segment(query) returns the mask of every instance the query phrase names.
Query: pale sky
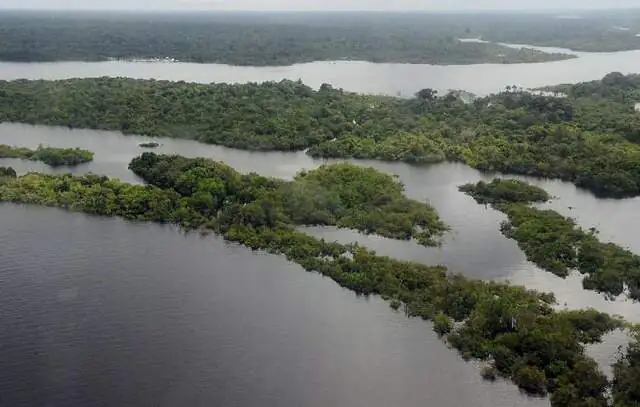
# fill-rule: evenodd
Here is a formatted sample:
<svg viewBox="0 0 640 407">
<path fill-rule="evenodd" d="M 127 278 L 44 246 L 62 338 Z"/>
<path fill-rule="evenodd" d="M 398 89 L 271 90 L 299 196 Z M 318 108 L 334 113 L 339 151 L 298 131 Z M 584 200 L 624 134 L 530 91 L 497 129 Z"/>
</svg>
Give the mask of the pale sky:
<svg viewBox="0 0 640 407">
<path fill-rule="evenodd" d="M 219 10 L 379 10 L 400 11 L 407 10 L 440 11 L 491 10 L 559 10 L 582 9 L 623 8 L 640 8 L 640 0 L 537 0 L 533 1 L 511 0 L 0 0 L 0 9 L 84 9 L 88 10 L 105 9 L 152 10 L 192 10 L 196 9 Z"/>
</svg>

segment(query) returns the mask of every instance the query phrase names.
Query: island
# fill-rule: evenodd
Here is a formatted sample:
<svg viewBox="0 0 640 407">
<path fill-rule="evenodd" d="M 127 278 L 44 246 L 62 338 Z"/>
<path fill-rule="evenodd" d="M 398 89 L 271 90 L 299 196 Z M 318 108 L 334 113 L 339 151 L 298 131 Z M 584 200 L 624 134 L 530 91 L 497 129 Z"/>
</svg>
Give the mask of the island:
<svg viewBox="0 0 640 407">
<path fill-rule="evenodd" d="M 156 142 L 145 142 L 139 144 L 139 147 L 144 148 L 156 148 L 160 146 L 160 144 Z"/>
<path fill-rule="evenodd" d="M 75 166 L 92 161 L 95 153 L 77 148 L 56 148 L 39 146 L 36 150 L 20 147 L 14 147 L 6 145 L 0 145 L 0 158 L 16 158 L 34 161 L 40 161 L 53 167 L 66 166 Z"/>
<path fill-rule="evenodd" d="M 460 190 L 471 196 L 479 203 L 484 204 L 491 203 L 494 208 L 506 214 L 509 220 L 503 222 L 500 228 L 504 235 L 515 240 L 526 255 L 528 259 L 543 269 L 563 278 L 568 276 L 573 269 L 584 275 L 583 283 L 584 289 L 595 290 L 613 298 L 622 295 L 627 289 L 629 298 L 640 302 L 640 256 L 612 243 L 604 243 L 599 241 L 595 230 L 586 231 L 579 227 L 573 219 L 565 217 L 553 210 L 536 208 L 526 204 L 534 202 L 543 202 L 548 200 L 548 194 L 540 188 L 518 181 L 495 180 L 489 184 L 482 182 L 460 186 Z"/>
<path fill-rule="evenodd" d="M 638 77 L 612 73 L 599 81 L 560 88 L 568 97 L 537 94 L 509 86 L 502 92 L 468 102 L 454 93 L 439 96 L 433 89 L 422 89 L 411 99 L 349 93 L 325 84 L 316 90 L 296 81 L 237 84 L 203 84 L 118 78 L 95 78 L 52 81 L 0 81 L 0 121 L 121 131 L 126 134 L 193 139 L 202 142 L 249 150 L 307 151 L 312 157 L 374 159 L 424 165 L 446 160 L 463 162 L 481 171 L 528 175 L 566 180 L 599 196 L 620 198 L 640 195 L 640 123 L 640 116 L 634 109 L 640 84 Z"/>
<path fill-rule="evenodd" d="M 175 223 L 189 230 L 203 227 L 253 249 L 283 255 L 310 271 L 321 273 L 361 295 L 378 294 L 409 315 L 433 321 L 436 332 L 467 359 L 479 359 L 495 369 L 496 374 L 511 380 L 525 392 L 534 395 L 550 394 L 553 407 L 581 404 L 607 406 L 607 391 L 612 385 L 599 370 L 597 363 L 585 354 L 585 344 L 598 342 L 604 334 L 625 325 L 623 320 L 592 310 L 555 310 L 553 296 L 502 283 L 480 281 L 449 273 L 444 267 L 401 261 L 379 255 L 356 244 L 341 245 L 316 238 L 297 230 L 294 225 L 321 222 L 392 236 L 398 231 L 388 229 L 403 219 L 430 219 L 420 230 L 407 229 L 398 237 L 420 236 L 430 224 L 432 230 L 442 231 L 442 226 L 427 205 L 413 202 L 403 196 L 401 187 L 391 178 L 374 170 L 346 164 L 333 165 L 302 173 L 290 182 L 249 174 L 242 174 L 223 164 L 209 160 L 162 155 L 146 152 L 132 161 L 129 167 L 149 185 L 134 185 L 92 174 L 82 176 L 29 173 L 0 185 L 0 201 L 53 206 L 105 216 L 119 216 L 125 219 Z M 372 200 L 370 194 L 379 189 L 384 192 L 380 200 Z M 628 366 L 620 364 L 620 375 L 628 375 Z M 309 190 L 320 200 L 309 199 Z M 622 383 L 619 390 L 622 395 L 627 389 Z"/>
</svg>

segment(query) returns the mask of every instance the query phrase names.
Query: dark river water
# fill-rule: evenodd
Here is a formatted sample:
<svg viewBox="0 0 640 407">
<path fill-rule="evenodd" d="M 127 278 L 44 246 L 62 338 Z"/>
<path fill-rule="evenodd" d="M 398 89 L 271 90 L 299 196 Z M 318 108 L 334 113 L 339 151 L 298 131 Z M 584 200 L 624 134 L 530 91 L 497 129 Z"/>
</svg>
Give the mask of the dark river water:
<svg viewBox="0 0 640 407">
<path fill-rule="evenodd" d="M 317 88 L 324 82 L 353 92 L 409 96 L 421 89 L 429 87 L 443 92 L 453 89 L 461 89 L 480 95 L 500 91 L 508 85 L 516 85 L 526 88 L 599 79 L 611 72 L 640 73 L 640 51 L 605 53 L 588 53 L 541 47 L 530 47 L 552 52 L 556 51 L 573 53 L 580 58 L 548 63 L 457 65 L 444 65 L 376 63 L 351 61 L 317 62 L 277 67 L 242 67 L 218 64 L 138 62 L 90 62 L 16 63 L 0 62 L 0 79 L 10 80 L 22 78 L 33 79 L 60 79 L 78 77 L 116 76 L 148 79 L 149 78 L 207 83 L 216 82 L 259 82 L 286 79 L 301 79 L 304 83 Z"/>
<path fill-rule="evenodd" d="M 432 334 L 430 324 L 394 312 L 379 298 L 361 299 L 330 281 L 275 256 L 257 254 L 214 237 L 185 236 L 172 227 L 93 217 L 54 209 L 6 204 L 0 206 L 0 276 L 2 283 L 0 346 L 0 405 L 15 406 L 330 406 L 547 406 L 549 401 L 523 397 L 511 383 L 483 383 L 476 364 L 464 362 Z M 359 162 L 399 176 L 410 197 L 431 202 L 452 230 L 438 249 L 330 228 L 305 228 L 310 233 L 341 241 L 358 241 L 387 255 L 434 264 L 444 264 L 456 272 L 483 279 L 504 280 L 557 294 L 560 307 L 595 307 L 639 322 L 640 306 L 623 300 L 612 302 L 581 288 L 579 275 L 562 280 L 530 264 L 514 242 L 503 237 L 498 230 L 504 215 L 478 204 L 456 190 L 461 183 L 492 178 L 463 165 L 447 163 L 426 167 L 371 161 Z M 74 168 L 74 173 L 93 172 L 139 182 L 127 168 L 129 160 L 143 151 L 137 144 L 150 139 L 117 133 L 0 123 L 0 145 L 83 147 L 97 153 L 94 162 Z M 530 179 L 559 198 L 549 205 L 566 215 L 573 216 L 585 227 L 597 226 L 602 237 L 640 252 L 636 231 L 640 229 L 636 200 L 600 200 L 568 183 Z M 225 162 L 242 171 L 286 178 L 324 163 L 300 153 L 257 153 L 164 138 L 156 152 L 209 157 Z M 615 333 L 590 351 L 606 370 L 625 336 Z M 19 172 L 52 170 L 41 163 L 4 159 L 0 165 L 11 165 Z"/>
</svg>

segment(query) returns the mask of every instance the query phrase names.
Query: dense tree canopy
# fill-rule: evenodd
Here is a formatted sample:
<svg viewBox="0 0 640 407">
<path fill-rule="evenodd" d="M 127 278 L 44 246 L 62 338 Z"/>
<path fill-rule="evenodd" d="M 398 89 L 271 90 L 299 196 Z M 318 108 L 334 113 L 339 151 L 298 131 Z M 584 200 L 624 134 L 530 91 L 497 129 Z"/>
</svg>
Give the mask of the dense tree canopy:
<svg viewBox="0 0 640 407">
<path fill-rule="evenodd" d="M 609 384 L 592 359 L 585 355 L 584 344 L 600 341 L 603 334 L 621 326 L 621 321 L 593 310 L 571 311 L 553 311 L 553 295 L 538 293 L 500 283 L 484 282 L 448 274 L 444 268 L 400 261 L 380 256 L 357 245 L 343 245 L 327 242 L 297 231 L 289 218 L 305 214 L 298 212 L 298 206 L 282 201 L 282 189 L 300 186 L 326 189 L 330 195 L 339 196 L 345 213 L 361 212 L 365 219 L 381 205 L 395 205 L 402 202 L 401 188 L 394 180 L 370 170 L 346 165 L 332 166 L 301 174 L 292 183 L 253 175 L 241 175 L 226 165 L 203 159 L 190 159 L 146 153 L 131 162 L 131 168 L 153 186 L 130 185 L 94 175 L 85 176 L 28 174 L 0 186 L 0 200 L 62 207 L 85 212 L 134 219 L 177 223 L 187 228 L 204 227 L 249 247 L 283 255 L 307 269 L 327 275 L 341 285 L 361 294 L 379 294 L 412 315 L 435 321 L 434 329 L 465 357 L 486 360 L 499 372 L 530 394 L 551 394 L 553 407 L 566 407 L 578 405 L 607 406 L 606 395 Z M 361 180 L 368 182 L 378 178 L 379 187 L 390 197 L 382 202 L 369 203 L 371 189 L 362 189 Z M 342 218 L 331 199 L 323 200 L 314 208 Z"/>
<path fill-rule="evenodd" d="M 335 13 L 310 15 L 292 13 L 274 14 L 186 14 L 154 14 L 150 15 L 120 14 L 63 14 L 9 13 L 0 14 L 0 30 L 3 40 L 0 44 L 0 60 L 16 61 L 99 60 L 144 58 L 157 59 L 172 58 L 180 61 L 197 62 L 211 62 L 238 65 L 284 65 L 321 60 L 363 60 L 375 62 L 391 62 L 447 64 L 539 62 L 571 58 L 568 54 L 550 54 L 530 49 L 515 49 L 495 44 L 462 42 L 457 39 L 468 35 L 465 29 L 453 29 L 432 16 L 389 15 L 382 18 L 376 14 Z"/>
<path fill-rule="evenodd" d="M 517 241 L 519 246 L 525 253 L 528 259 L 540 267 L 561 277 L 566 277 L 574 269 L 585 275 L 583 282 L 584 288 L 598 291 L 613 297 L 621 296 L 626 286 L 630 298 L 640 301 L 640 257 L 625 249 L 612 243 L 601 243 L 594 230 L 586 231 L 576 225 L 574 220 L 563 216 L 555 211 L 535 208 L 524 203 L 546 200 L 546 192 L 528 184 L 517 182 L 518 187 L 524 195 L 514 195 L 511 188 L 506 196 L 501 184 L 513 182 L 495 180 L 490 185 L 481 181 L 475 185 L 466 185 L 460 188 L 481 203 L 493 203 L 495 208 L 505 213 L 509 219 L 501 225 L 501 230 L 504 235 Z"/>
<path fill-rule="evenodd" d="M 550 195 L 544 190 L 540 188 L 519 180 L 511 180 L 495 179 L 488 183 L 480 181 L 476 184 L 466 184 L 459 187 L 461 191 L 471 196 L 479 203 L 485 204 L 504 203 L 521 203 L 544 202 L 550 200 Z"/>
<path fill-rule="evenodd" d="M 56 148 L 39 146 L 36 150 L 20 147 L 14 147 L 6 145 L 0 145 L 0 158 L 17 158 L 35 161 L 41 161 L 53 167 L 64 166 L 74 166 L 92 161 L 95 153 L 77 148 Z"/>
<path fill-rule="evenodd" d="M 622 351 L 613 367 L 614 377 L 612 388 L 614 407 L 637 407 L 640 403 L 640 333 L 636 331 L 635 337 L 623 352 Z"/>
<path fill-rule="evenodd" d="M 571 96 L 564 98 L 532 94 L 511 88 L 504 92 L 466 103 L 455 93 L 439 96 L 429 88 L 419 92 L 415 98 L 406 99 L 354 94 L 323 85 L 318 91 L 297 82 L 204 85 L 179 82 L 111 78 L 0 82 L 0 121 L 5 121 L 112 130 L 156 136 L 196 139 L 203 142 L 254 150 L 308 150 L 308 154 L 318 157 L 366 158 L 422 164 L 451 160 L 463 162 L 482 171 L 497 171 L 563 179 L 590 190 L 600 196 L 621 197 L 640 195 L 640 147 L 636 136 L 640 114 L 633 111 L 637 78 L 611 74 L 601 81 L 564 88 Z"/>
<path fill-rule="evenodd" d="M 364 168 L 349 164 L 335 164 L 297 175 L 291 183 L 268 178 L 256 174 L 242 175 L 224 164 L 204 159 L 188 159 L 178 156 L 161 156 L 151 153 L 146 153 L 132 161 L 130 168 L 146 182 L 163 187 L 172 188 L 184 195 L 192 196 L 203 214 L 217 213 L 227 200 L 238 200 L 238 206 L 230 210 L 230 214 L 235 211 L 245 222 L 248 218 L 252 223 L 272 227 L 279 224 L 302 225 L 332 225 L 356 229 L 366 233 L 374 233 L 397 239 L 415 239 L 424 244 L 435 244 L 434 240 L 447 229 L 431 205 L 404 198 L 402 185 L 392 177 L 370 168 Z M 207 181 L 214 175 L 218 175 L 225 181 L 224 185 Z"/>
</svg>

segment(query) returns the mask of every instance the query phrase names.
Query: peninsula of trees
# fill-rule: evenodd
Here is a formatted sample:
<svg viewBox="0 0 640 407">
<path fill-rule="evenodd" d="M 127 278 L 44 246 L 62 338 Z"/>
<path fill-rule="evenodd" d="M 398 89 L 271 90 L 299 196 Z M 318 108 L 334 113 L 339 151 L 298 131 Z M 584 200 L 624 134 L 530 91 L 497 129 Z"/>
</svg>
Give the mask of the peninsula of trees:
<svg viewBox="0 0 640 407">
<path fill-rule="evenodd" d="M 409 99 L 354 94 L 323 85 L 318 91 L 293 81 L 240 84 L 215 84 L 209 85 L 115 78 L 76 79 L 57 81 L 0 81 L 0 121 L 7 121 L 120 131 L 158 137 L 186 138 L 243 149 L 288 151 L 308 149 L 308 154 L 316 157 L 367 158 L 423 164 L 447 160 L 460 161 L 480 170 L 539 176 L 567 180 L 600 196 L 625 197 L 640 195 L 640 114 L 633 109 L 639 100 L 640 77 L 613 73 L 596 82 L 562 87 L 555 90 L 567 93 L 567 98 L 533 94 L 509 87 L 503 92 L 467 103 L 454 94 L 439 96 L 434 90 L 424 89 Z"/>
<path fill-rule="evenodd" d="M 553 309 L 553 296 L 499 283 L 478 281 L 450 274 L 442 267 L 434 267 L 382 257 L 355 244 L 345 245 L 327 242 L 296 230 L 296 225 L 318 220 L 394 237 L 399 231 L 389 229 L 400 219 L 413 217 L 414 226 L 423 220 L 425 227 L 402 230 L 398 237 L 418 236 L 433 224 L 432 230 L 442 230 L 430 208 L 402 197 L 402 187 L 392 179 L 375 171 L 346 164 L 327 166 L 298 175 L 294 181 L 287 182 L 250 174 L 241 174 L 223 164 L 204 159 L 194 159 L 145 153 L 131 162 L 130 168 L 150 185 L 130 185 L 100 176 L 48 175 L 33 173 L 12 179 L 0 186 L 0 201 L 18 202 L 54 206 L 105 216 L 120 216 L 126 219 L 176 223 L 188 229 L 206 228 L 249 247 L 283 255 L 310 271 L 322 273 L 347 288 L 364 295 L 379 294 L 397 308 L 402 307 L 407 314 L 435 321 L 434 329 L 466 358 L 485 360 L 500 375 L 510 379 L 527 393 L 538 395 L 550 394 L 553 407 L 566 407 L 580 405 L 607 407 L 607 393 L 614 385 L 600 372 L 596 363 L 585 354 L 585 344 L 599 341 L 604 334 L 622 326 L 624 322 L 593 310 L 557 311 Z M 636 369 L 635 362 L 629 365 L 619 365 L 616 391 L 625 392 L 629 369 Z M 373 189 L 383 191 L 381 199 L 370 199 Z"/>
<path fill-rule="evenodd" d="M 585 231 L 577 225 L 573 219 L 564 217 L 555 211 L 535 208 L 526 204 L 530 202 L 546 201 L 549 197 L 543 189 L 518 181 L 495 180 L 489 184 L 482 182 L 464 185 L 459 188 L 480 203 L 492 203 L 494 208 L 506 214 L 508 218 L 501 226 L 502 233 L 509 238 L 516 240 L 528 259 L 543 269 L 561 277 L 567 277 L 572 270 L 576 270 L 585 276 L 583 280 L 583 288 L 597 291 L 613 297 L 622 295 L 626 288 L 631 299 L 640 301 L 640 256 L 612 243 L 603 243 L 599 241 L 594 230 Z M 505 184 L 510 186 L 505 194 Z M 517 186 L 518 193 L 513 193 Z"/>
<path fill-rule="evenodd" d="M 66 166 L 75 166 L 92 161 L 95 153 L 77 148 L 56 148 L 39 146 L 36 150 L 20 147 L 14 147 L 6 145 L 0 145 L 0 158 L 16 158 L 34 161 L 40 161 L 53 167 Z"/>
</svg>

